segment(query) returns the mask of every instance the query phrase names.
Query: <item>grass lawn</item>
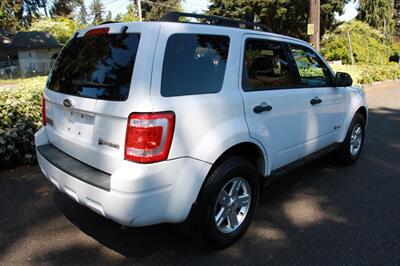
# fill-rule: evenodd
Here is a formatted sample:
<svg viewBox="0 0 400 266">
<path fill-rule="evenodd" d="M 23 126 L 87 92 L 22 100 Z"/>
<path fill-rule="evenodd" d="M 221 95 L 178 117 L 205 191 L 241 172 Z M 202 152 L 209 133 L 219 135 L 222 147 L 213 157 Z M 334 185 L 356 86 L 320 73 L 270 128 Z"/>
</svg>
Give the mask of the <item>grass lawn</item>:
<svg viewBox="0 0 400 266">
<path fill-rule="evenodd" d="M 19 79 L 0 79 L 0 85 L 3 84 L 17 84 Z"/>
</svg>

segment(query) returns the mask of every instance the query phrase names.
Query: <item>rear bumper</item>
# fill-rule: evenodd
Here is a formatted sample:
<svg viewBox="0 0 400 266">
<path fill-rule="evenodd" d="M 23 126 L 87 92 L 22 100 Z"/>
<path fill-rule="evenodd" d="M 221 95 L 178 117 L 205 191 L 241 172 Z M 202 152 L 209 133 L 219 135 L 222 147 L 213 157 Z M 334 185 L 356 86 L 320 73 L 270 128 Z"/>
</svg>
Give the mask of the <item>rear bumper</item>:
<svg viewBox="0 0 400 266">
<path fill-rule="evenodd" d="M 183 158 L 151 164 L 138 164 L 126 161 L 122 162 L 120 167 L 110 177 L 110 187 L 109 191 L 95 186 L 75 177 L 51 163 L 37 151 L 38 163 L 45 177 L 49 180 L 60 190 L 79 203 L 106 217 L 123 225 L 132 226 L 142 226 L 167 222 L 176 223 L 184 221 L 188 215 L 192 205 L 195 201 L 205 178 L 211 166 L 210 164 L 190 158 Z M 35 140 L 37 147 L 48 143 L 45 128 L 41 128 L 35 135 Z"/>
</svg>

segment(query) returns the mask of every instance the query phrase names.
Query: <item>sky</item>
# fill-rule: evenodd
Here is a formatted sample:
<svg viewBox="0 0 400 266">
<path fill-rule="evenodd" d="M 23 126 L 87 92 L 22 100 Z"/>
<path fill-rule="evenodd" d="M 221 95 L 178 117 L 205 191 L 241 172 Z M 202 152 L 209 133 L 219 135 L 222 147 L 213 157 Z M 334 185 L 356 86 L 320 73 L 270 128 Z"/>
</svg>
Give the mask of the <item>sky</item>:
<svg viewBox="0 0 400 266">
<path fill-rule="evenodd" d="M 341 21 L 348 21 L 354 19 L 357 15 L 357 13 L 358 1 L 354 2 L 356 3 L 351 2 L 347 4 L 346 5 L 344 9 L 344 14 L 341 16 L 336 16 L 336 20 L 337 19 Z"/>
<path fill-rule="evenodd" d="M 130 0 L 102 0 L 103 3 L 107 12 L 111 10 L 113 17 L 120 13 L 126 13 L 126 8 Z M 204 9 L 205 11 L 210 3 L 208 0 L 185 0 L 183 3 L 183 7 L 185 12 L 194 13 L 203 13 Z M 345 7 L 345 13 L 341 16 L 336 16 L 337 19 L 341 21 L 347 21 L 352 19 L 356 17 L 357 13 L 356 7 L 358 5 L 356 0 L 356 3 L 350 2 Z M 85 6 L 89 7 L 91 0 L 85 0 Z"/>
</svg>

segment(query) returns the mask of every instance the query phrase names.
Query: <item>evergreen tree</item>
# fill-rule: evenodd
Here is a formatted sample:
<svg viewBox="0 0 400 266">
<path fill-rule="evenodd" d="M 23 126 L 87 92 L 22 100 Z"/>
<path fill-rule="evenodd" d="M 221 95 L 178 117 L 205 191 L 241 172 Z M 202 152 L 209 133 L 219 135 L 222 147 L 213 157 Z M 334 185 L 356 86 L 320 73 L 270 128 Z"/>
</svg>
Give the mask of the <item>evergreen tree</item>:
<svg viewBox="0 0 400 266">
<path fill-rule="evenodd" d="M 137 21 L 139 20 L 138 15 L 138 11 L 136 3 L 134 0 L 130 0 L 128 5 L 127 7 L 127 11 L 126 13 L 122 15 L 118 21 L 130 22 L 131 21 Z"/>
<path fill-rule="evenodd" d="M 388 37 L 392 35 L 394 27 L 393 19 L 394 11 L 394 0 L 359 0 L 359 10 L 358 19 L 359 19 L 367 23 L 371 26 L 379 30 L 385 34 L 385 37 Z"/>
<path fill-rule="evenodd" d="M 1 0 L 0 5 L 0 28 L 6 30 L 18 30 L 24 27 L 29 26 L 34 18 L 38 18 L 40 15 L 39 11 L 42 9 L 46 10 L 47 0 Z"/>
<path fill-rule="evenodd" d="M 92 0 L 90 7 L 91 13 L 91 14 L 93 17 L 93 24 L 96 25 L 100 24 L 104 19 L 103 20 L 104 7 L 103 2 L 102 4 L 101 0 Z"/>
<path fill-rule="evenodd" d="M 211 0 L 208 14 L 225 16 L 253 22 L 259 22 L 271 27 L 274 32 L 285 34 L 305 39 L 307 38 L 306 32 L 309 14 L 309 0 Z M 335 13 L 343 14 L 344 5 L 351 0 L 321 0 L 321 35 L 327 30 L 332 29 L 336 24 Z"/>
<path fill-rule="evenodd" d="M 115 16 L 114 21 L 118 22 L 122 22 L 122 15 L 123 14 L 119 13 Z"/>
<path fill-rule="evenodd" d="M 79 20 L 82 25 L 85 25 L 89 22 L 87 21 L 88 15 L 87 10 L 85 5 L 83 1 L 82 2 L 80 5 L 80 7 L 78 17 Z"/>
<path fill-rule="evenodd" d="M 394 21 L 395 31 L 394 33 L 398 36 L 400 36 L 400 0 L 395 0 L 394 3 Z"/>
<path fill-rule="evenodd" d="M 112 12 L 109 10 L 105 19 L 105 21 L 112 21 Z"/>
<path fill-rule="evenodd" d="M 143 2 L 142 5 L 142 13 L 143 19 L 148 20 L 157 20 L 165 14 L 169 12 L 182 10 L 181 4 L 181 0 L 148 0 L 150 1 Z"/>
<path fill-rule="evenodd" d="M 81 4 L 81 0 L 54 0 L 53 4 L 50 11 L 52 17 L 69 17 L 77 6 L 80 4 Z"/>
</svg>

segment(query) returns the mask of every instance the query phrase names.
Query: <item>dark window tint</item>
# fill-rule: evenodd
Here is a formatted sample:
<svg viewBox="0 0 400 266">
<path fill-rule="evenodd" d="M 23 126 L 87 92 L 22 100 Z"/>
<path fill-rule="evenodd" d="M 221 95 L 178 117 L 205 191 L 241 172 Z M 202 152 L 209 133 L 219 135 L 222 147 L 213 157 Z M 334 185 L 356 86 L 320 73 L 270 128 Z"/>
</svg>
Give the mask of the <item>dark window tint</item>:
<svg viewBox="0 0 400 266">
<path fill-rule="evenodd" d="M 263 40 L 251 39 L 246 41 L 243 72 L 243 88 L 246 90 L 256 90 L 272 88 L 281 88 L 295 85 L 296 81 L 290 69 L 290 65 L 283 46 L 282 43 Z"/>
<path fill-rule="evenodd" d="M 305 47 L 293 45 L 290 45 L 290 48 L 297 67 L 300 79 L 300 85 L 310 87 L 321 87 L 328 86 L 331 82 L 331 77 L 330 72 L 327 67 L 317 55 L 316 53 L 309 49 Z"/>
<path fill-rule="evenodd" d="M 57 60 L 49 77 L 48 86 L 51 90 L 66 94 L 91 98 L 118 101 L 126 100 L 128 96 L 134 64 L 138 47 L 140 36 L 139 34 L 108 34 L 104 35 L 95 35 L 78 38 L 70 41 L 61 52 Z"/>
<path fill-rule="evenodd" d="M 166 97 L 171 96 L 191 95 L 196 94 L 215 93 L 220 91 L 222 87 L 227 61 L 229 45 L 229 38 L 224 36 L 185 34 L 175 34 L 168 39 L 163 66 L 161 88 L 161 95 Z"/>
</svg>

